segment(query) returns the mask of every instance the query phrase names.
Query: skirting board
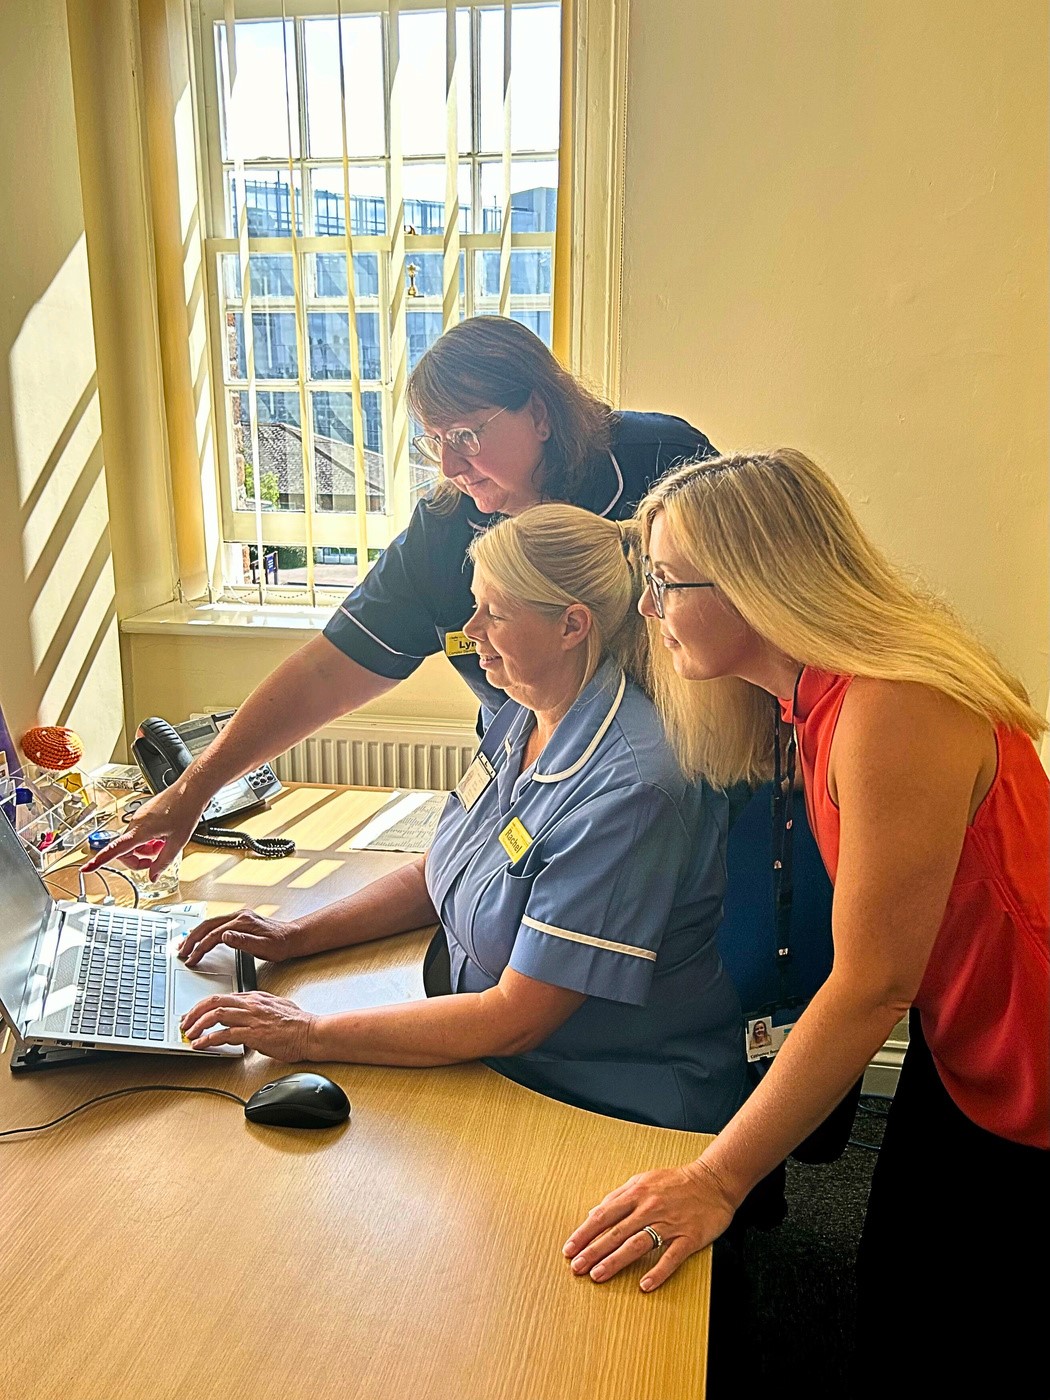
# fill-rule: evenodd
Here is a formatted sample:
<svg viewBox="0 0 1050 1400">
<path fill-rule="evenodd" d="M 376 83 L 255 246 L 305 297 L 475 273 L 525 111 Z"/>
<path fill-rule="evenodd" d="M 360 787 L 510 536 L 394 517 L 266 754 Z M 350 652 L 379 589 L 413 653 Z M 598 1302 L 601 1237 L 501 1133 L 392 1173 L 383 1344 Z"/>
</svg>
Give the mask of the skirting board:
<svg viewBox="0 0 1050 1400">
<path fill-rule="evenodd" d="M 892 1097 L 896 1089 L 901 1066 L 908 1043 L 906 1025 L 906 1021 L 896 1028 L 893 1035 L 872 1060 L 864 1076 L 863 1092 Z"/>
</svg>

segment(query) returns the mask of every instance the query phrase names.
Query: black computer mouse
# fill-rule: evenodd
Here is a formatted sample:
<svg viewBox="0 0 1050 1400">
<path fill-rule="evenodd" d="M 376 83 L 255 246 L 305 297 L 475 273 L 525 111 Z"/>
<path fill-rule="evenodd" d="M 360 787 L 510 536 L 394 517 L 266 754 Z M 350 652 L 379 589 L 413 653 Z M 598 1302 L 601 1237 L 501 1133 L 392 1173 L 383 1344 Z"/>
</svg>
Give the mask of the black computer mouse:
<svg viewBox="0 0 1050 1400">
<path fill-rule="evenodd" d="M 311 1072 L 296 1072 L 266 1084 L 251 1095 L 245 1105 L 245 1117 L 252 1122 L 275 1126 L 302 1128 L 327 1128 L 345 1121 L 350 1115 L 351 1105 L 342 1088 L 330 1079 Z"/>
</svg>

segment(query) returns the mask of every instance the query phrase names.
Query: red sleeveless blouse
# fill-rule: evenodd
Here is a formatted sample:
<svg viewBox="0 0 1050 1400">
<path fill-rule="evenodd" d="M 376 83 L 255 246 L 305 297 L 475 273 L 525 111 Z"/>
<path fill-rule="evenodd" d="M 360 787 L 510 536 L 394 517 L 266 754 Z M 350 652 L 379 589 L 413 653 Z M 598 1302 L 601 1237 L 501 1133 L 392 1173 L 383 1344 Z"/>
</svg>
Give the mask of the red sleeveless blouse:
<svg viewBox="0 0 1050 1400">
<path fill-rule="evenodd" d="M 977 1125 L 1014 1142 L 1050 1148 L 1050 783 L 1029 737 L 1000 725 L 996 731 L 998 767 L 992 784 L 967 830 L 945 913 L 914 1003 L 941 1080 L 956 1105 Z M 831 880 L 836 881 L 841 815 L 828 790 L 828 761 L 839 712 L 852 678 L 806 667 L 799 680 L 794 700 L 780 700 L 784 720 L 795 725 L 810 824 Z"/>
</svg>

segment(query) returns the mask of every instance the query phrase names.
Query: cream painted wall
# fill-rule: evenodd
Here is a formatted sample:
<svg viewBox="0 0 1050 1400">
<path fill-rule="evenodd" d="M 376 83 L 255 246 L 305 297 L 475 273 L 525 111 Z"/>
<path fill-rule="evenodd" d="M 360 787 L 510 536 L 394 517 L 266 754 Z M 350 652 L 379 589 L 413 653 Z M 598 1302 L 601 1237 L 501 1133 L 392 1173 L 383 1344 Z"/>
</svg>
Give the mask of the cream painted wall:
<svg viewBox="0 0 1050 1400">
<path fill-rule="evenodd" d="M 125 637 L 129 657 L 132 728 L 148 715 L 159 715 L 176 724 L 193 712 L 236 706 L 300 644 L 299 638 L 205 637 L 140 634 Z M 417 672 L 381 699 L 361 708 L 360 714 L 373 718 L 421 719 L 473 726 L 478 702 L 442 656 L 426 659 Z"/>
<path fill-rule="evenodd" d="M 703 0 L 638 0 L 631 6 L 621 396 L 624 405 L 677 412 L 691 418 L 724 450 L 789 443 L 804 448 L 836 476 L 878 542 L 944 592 L 1027 683 L 1041 709 L 1047 701 L 1047 11 L 1043 0 L 849 0 Z"/>
<path fill-rule="evenodd" d="M 120 748 L 122 724 L 121 676 L 87 264 L 64 0 L 5 0 L 0 9 L 0 185 L 5 213 L 4 279 L 0 310 L 0 582 L 5 618 L 0 654 L 0 698 L 15 738 L 36 722 L 69 724 L 82 735 L 89 764 L 105 761 Z"/>
</svg>

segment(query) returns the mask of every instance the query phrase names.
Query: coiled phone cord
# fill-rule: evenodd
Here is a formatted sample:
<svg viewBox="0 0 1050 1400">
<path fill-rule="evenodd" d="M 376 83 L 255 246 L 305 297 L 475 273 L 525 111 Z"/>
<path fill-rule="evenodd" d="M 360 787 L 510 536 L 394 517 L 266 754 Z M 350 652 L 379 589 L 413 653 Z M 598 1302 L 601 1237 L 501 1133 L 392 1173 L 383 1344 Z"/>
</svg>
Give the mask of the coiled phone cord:
<svg viewBox="0 0 1050 1400">
<path fill-rule="evenodd" d="M 234 850 L 245 849 L 262 858 L 275 859 L 295 854 L 295 842 L 289 838 L 281 837 L 255 838 L 242 831 L 200 825 L 190 838 L 193 843 L 224 850 Z"/>
</svg>

